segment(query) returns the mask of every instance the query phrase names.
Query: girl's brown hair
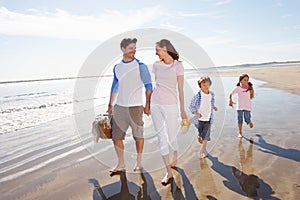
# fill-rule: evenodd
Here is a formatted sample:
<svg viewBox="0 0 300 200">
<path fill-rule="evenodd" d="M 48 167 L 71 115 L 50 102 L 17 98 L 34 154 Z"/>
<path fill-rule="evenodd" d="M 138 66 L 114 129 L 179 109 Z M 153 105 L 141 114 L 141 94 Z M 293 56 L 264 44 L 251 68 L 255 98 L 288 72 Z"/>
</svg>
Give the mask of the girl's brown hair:
<svg viewBox="0 0 300 200">
<path fill-rule="evenodd" d="M 178 60 L 179 59 L 179 55 L 175 48 L 174 47 L 169 40 L 165 39 L 161 39 L 160 41 L 156 42 L 156 46 L 157 45 L 161 48 L 166 47 L 167 51 L 167 52 L 174 60 Z"/>
<path fill-rule="evenodd" d="M 240 82 L 246 77 L 249 79 L 249 75 L 247 74 L 243 74 L 239 76 L 239 81 L 236 86 L 240 86 Z M 246 92 L 250 90 L 253 90 L 253 84 L 250 82 L 248 82 L 249 87 L 248 88 Z"/>
</svg>

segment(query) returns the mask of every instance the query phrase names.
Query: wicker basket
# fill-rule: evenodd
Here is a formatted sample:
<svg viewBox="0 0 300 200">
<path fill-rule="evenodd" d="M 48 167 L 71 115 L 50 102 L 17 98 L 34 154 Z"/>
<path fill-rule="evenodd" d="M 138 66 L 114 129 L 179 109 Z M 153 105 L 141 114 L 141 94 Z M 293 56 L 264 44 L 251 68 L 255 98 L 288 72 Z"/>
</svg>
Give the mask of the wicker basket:
<svg viewBox="0 0 300 200">
<path fill-rule="evenodd" d="M 93 126 L 92 133 L 94 137 L 94 141 L 96 144 L 99 140 L 99 138 L 104 139 L 111 139 L 112 137 L 112 115 L 106 114 L 99 114 L 101 115 L 97 115 L 94 122 L 93 121 Z"/>
<path fill-rule="evenodd" d="M 98 122 L 99 129 L 100 134 L 100 138 L 103 139 L 111 139 L 112 137 L 112 115 L 106 114 L 101 114 L 95 117 Z"/>
</svg>

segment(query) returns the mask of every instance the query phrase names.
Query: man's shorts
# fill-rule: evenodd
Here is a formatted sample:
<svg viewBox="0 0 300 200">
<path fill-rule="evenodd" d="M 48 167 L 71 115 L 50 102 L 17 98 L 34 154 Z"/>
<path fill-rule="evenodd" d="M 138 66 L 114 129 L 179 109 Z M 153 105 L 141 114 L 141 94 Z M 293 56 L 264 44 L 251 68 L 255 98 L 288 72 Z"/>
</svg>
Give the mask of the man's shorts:
<svg viewBox="0 0 300 200">
<path fill-rule="evenodd" d="M 144 125 L 143 118 L 143 110 L 144 110 L 143 106 L 125 107 L 117 105 L 115 105 L 114 108 L 114 112 L 112 126 L 112 140 L 124 140 L 125 138 L 126 132 L 130 125 L 132 132 L 133 136 L 136 141 L 139 140 L 143 139 L 143 123 Z"/>
</svg>

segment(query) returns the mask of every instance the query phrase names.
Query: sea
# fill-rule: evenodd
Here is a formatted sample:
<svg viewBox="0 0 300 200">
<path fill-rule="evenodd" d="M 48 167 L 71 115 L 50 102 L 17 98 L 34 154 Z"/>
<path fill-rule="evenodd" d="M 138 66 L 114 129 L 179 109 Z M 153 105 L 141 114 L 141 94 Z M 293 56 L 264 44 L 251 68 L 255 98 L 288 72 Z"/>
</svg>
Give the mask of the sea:
<svg viewBox="0 0 300 200">
<path fill-rule="evenodd" d="M 93 78 L 89 77 L 85 79 L 101 79 L 101 88 L 98 88 L 93 97 L 84 96 L 74 98 L 75 84 L 78 83 L 78 79 L 74 78 L 65 78 L 59 79 L 20 81 L 4 82 L 0 83 L 0 134 L 5 134 L 35 126 L 65 117 L 74 114 L 74 108 L 76 104 L 85 103 L 85 109 L 88 109 L 94 106 L 98 106 L 108 102 L 110 85 L 112 77 L 108 76 L 106 77 L 95 77 Z M 289 66 L 293 66 L 293 64 L 267 64 L 265 65 L 260 65 L 248 67 L 243 66 L 219 67 L 214 68 L 214 71 L 239 70 L 245 68 L 260 68 Z M 211 69 L 207 68 L 202 71 L 208 71 Z M 190 73 L 194 70 L 186 70 Z M 300 64 L 296 63 L 295 66 Z"/>
</svg>

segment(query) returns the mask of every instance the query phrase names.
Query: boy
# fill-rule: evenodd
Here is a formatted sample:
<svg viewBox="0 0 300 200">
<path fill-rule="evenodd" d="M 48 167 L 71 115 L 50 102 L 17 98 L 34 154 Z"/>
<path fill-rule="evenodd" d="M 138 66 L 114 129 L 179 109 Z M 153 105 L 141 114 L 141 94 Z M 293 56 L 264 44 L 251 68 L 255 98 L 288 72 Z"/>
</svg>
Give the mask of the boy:
<svg viewBox="0 0 300 200">
<path fill-rule="evenodd" d="M 215 94 L 211 91 L 209 89 L 212 83 L 209 77 L 202 77 L 198 80 L 198 84 L 200 88 L 200 91 L 195 95 L 191 101 L 189 108 L 193 115 L 194 115 L 193 119 L 193 123 L 194 123 L 198 130 L 198 142 L 202 144 L 203 144 L 202 147 L 200 151 L 200 158 L 206 158 L 207 154 L 206 149 L 207 141 L 210 141 L 210 133 L 211 125 L 213 122 L 213 110 L 217 111 L 217 107 L 215 107 Z"/>
</svg>

